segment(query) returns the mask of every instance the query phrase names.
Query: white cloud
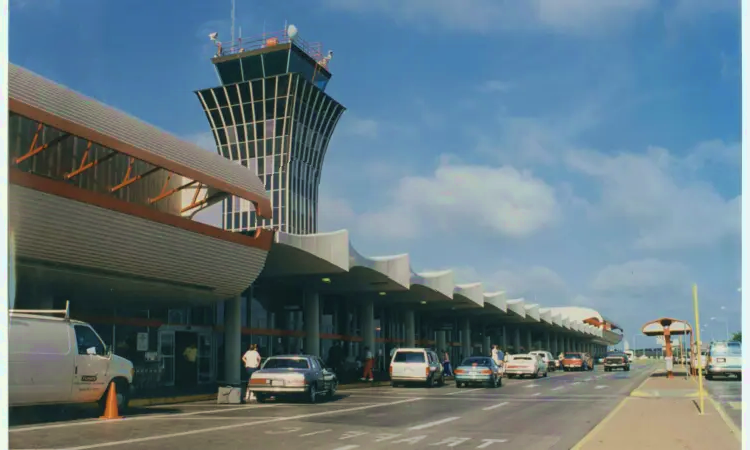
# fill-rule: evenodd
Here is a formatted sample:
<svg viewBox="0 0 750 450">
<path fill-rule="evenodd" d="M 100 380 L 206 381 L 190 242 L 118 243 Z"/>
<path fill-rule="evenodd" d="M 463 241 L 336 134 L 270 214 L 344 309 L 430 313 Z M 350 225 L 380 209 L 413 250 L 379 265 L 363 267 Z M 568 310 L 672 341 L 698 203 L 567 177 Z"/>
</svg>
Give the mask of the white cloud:
<svg viewBox="0 0 750 450">
<path fill-rule="evenodd" d="M 320 232 L 337 231 L 342 229 L 355 227 L 357 218 L 356 214 L 349 203 L 344 199 L 328 195 L 320 192 L 318 200 L 318 228 Z"/>
<path fill-rule="evenodd" d="M 351 114 L 345 114 L 341 119 L 339 124 L 337 126 L 337 132 L 339 135 L 360 137 L 369 138 L 375 138 L 379 135 L 380 125 L 376 120 L 365 118 L 361 118 Z"/>
<path fill-rule="evenodd" d="M 695 165 L 705 158 L 698 153 L 694 153 L 682 160 L 674 158 L 666 149 L 651 148 L 644 154 L 623 153 L 612 156 L 590 151 L 569 151 L 566 156 L 566 163 L 571 169 L 599 180 L 601 195 L 594 207 L 600 217 L 630 226 L 637 233 L 636 246 L 642 249 L 661 250 L 713 245 L 724 238 L 738 236 L 740 231 L 740 208 L 741 196 L 729 199 L 723 198 L 712 185 L 699 181 L 681 181 L 673 170 L 687 164 Z"/>
<path fill-rule="evenodd" d="M 209 131 L 210 132 L 203 132 L 197 133 L 190 135 L 184 137 L 184 139 L 197 145 L 202 148 L 212 152 L 216 152 L 216 142 L 213 133 Z"/>
<path fill-rule="evenodd" d="M 434 226 L 446 231 L 464 229 L 472 230 L 483 229 L 495 234 L 513 238 L 527 237 L 555 223 L 558 217 L 559 211 L 554 189 L 528 171 L 521 171 L 509 166 L 497 167 L 453 164 L 444 160 L 431 176 L 410 176 L 402 178 L 392 194 L 392 203 L 382 210 L 363 217 L 362 225 L 365 231 L 396 237 L 413 237 L 422 231 L 429 232 Z"/>
<path fill-rule="evenodd" d="M 399 21 L 408 22 L 429 31 L 433 31 L 435 25 L 456 30 L 484 33 L 489 33 L 501 30 L 516 30 L 539 29 L 565 34 L 593 34 L 609 31 L 615 27 L 623 24 L 639 13 L 651 10 L 658 4 L 658 0 L 541 0 L 513 1 L 485 0 L 411 0 L 407 1 L 395 0 L 327 0 L 327 4 L 331 7 L 348 11 L 366 13 L 375 12 L 390 16 Z"/>
<path fill-rule="evenodd" d="M 501 80 L 489 80 L 480 85 L 480 91 L 485 92 L 506 92 L 510 90 L 514 87 L 513 83 Z"/>
<path fill-rule="evenodd" d="M 656 259 L 644 259 L 629 261 L 621 264 L 609 265 L 600 270 L 594 277 L 590 286 L 592 291 L 600 295 L 624 297 L 629 296 L 639 296 L 649 293 L 654 293 L 668 289 L 688 288 L 690 284 L 687 267 L 680 263 L 664 261 Z"/>
<path fill-rule="evenodd" d="M 570 302 L 570 292 L 568 284 L 558 273 L 547 267 L 541 266 L 533 266 L 524 269 L 508 270 L 499 270 L 490 277 L 491 283 L 503 290 L 511 297 L 523 297 L 529 302 L 537 301 L 546 306 L 564 305 Z"/>
</svg>

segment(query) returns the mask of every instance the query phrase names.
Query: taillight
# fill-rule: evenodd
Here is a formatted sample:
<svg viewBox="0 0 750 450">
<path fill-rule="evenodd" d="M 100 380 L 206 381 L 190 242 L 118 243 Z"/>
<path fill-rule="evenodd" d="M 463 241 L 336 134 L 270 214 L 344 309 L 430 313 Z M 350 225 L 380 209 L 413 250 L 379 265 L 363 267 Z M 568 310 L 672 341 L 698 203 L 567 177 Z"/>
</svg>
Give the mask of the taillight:
<svg viewBox="0 0 750 450">
<path fill-rule="evenodd" d="M 429 376 L 430 374 L 430 368 L 429 366 L 425 368 L 425 376 Z"/>
<path fill-rule="evenodd" d="M 266 384 L 266 380 L 262 378 L 257 378 L 253 377 L 252 379 L 251 377 L 250 384 L 253 385 L 262 385 Z"/>
<path fill-rule="evenodd" d="M 453 372 L 456 374 L 463 374 L 466 372 L 462 369 L 457 369 Z"/>
<path fill-rule="evenodd" d="M 392 375 L 393 371 L 393 367 L 391 364 L 389 367 L 389 374 Z"/>
<path fill-rule="evenodd" d="M 481 372 L 481 374 L 486 375 L 492 374 L 492 371 L 488 369 L 483 369 Z"/>
</svg>

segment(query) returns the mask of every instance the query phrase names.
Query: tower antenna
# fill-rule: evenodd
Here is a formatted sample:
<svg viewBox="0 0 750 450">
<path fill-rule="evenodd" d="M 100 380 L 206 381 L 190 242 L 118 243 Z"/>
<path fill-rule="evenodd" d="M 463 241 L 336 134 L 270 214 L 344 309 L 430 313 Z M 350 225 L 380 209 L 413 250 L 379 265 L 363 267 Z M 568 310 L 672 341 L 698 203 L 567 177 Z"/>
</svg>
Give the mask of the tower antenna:
<svg viewBox="0 0 750 450">
<path fill-rule="evenodd" d="M 231 46 L 234 46 L 235 36 L 235 0 L 232 0 L 231 19 Z"/>
</svg>

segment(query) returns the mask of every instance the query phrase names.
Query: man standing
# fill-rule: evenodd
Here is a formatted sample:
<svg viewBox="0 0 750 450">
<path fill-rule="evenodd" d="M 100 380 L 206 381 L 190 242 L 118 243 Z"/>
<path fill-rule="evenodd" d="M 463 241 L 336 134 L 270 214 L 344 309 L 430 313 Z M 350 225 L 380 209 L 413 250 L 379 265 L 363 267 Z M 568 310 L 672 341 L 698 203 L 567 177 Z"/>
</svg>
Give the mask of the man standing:
<svg viewBox="0 0 750 450">
<path fill-rule="evenodd" d="M 245 364 L 246 370 L 248 377 L 248 384 L 246 392 L 245 401 L 249 402 L 256 399 L 250 390 L 250 381 L 253 373 L 259 369 L 260 364 L 261 360 L 261 356 L 257 350 L 257 344 L 250 344 L 246 353 L 242 356 L 242 360 Z"/>
<path fill-rule="evenodd" d="M 363 381 L 373 381 L 373 365 L 374 361 L 373 354 L 369 348 L 370 347 L 365 347 L 364 350 L 365 355 L 364 356 L 365 361 L 364 362 L 364 368 L 363 377 L 360 379 Z"/>
</svg>

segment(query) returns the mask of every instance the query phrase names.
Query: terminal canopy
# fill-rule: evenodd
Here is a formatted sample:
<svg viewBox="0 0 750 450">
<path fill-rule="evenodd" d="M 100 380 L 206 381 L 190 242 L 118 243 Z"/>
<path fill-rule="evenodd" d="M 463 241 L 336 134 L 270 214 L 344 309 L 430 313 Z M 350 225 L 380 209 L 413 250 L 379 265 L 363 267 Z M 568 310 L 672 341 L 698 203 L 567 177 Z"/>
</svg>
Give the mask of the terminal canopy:
<svg viewBox="0 0 750 450">
<path fill-rule="evenodd" d="M 670 318 L 662 318 L 646 323 L 642 328 L 642 333 L 648 336 L 661 336 L 665 335 L 665 330 L 668 330 L 670 335 L 683 335 L 692 334 L 692 328 L 690 324 L 682 320 Z"/>
</svg>

